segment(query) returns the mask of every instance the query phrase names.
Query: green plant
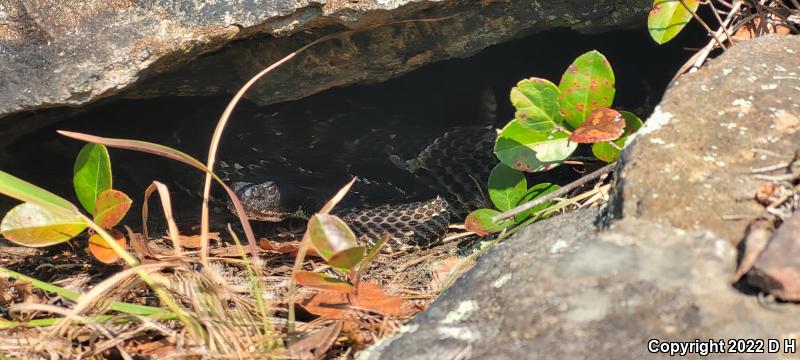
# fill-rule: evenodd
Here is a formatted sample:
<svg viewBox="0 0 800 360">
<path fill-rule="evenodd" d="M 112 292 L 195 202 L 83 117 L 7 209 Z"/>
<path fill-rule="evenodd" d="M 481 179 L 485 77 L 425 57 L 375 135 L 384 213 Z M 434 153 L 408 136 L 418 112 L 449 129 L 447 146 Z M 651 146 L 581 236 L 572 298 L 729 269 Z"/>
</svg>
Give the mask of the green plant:
<svg viewBox="0 0 800 360">
<path fill-rule="evenodd" d="M 800 33 L 798 26 L 800 15 L 800 3 L 796 0 L 739 0 L 731 1 L 711 0 L 707 1 L 693 0 L 654 0 L 653 5 L 648 17 L 648 31 L 652 39 L 659 44 L 667 43 L 676 37 L 693 18 L 701 25 L 711 38 L 704 47 L 699 50 L 678 70 L 676 77 L 683 73 L 700 67 L 715 49 L 726 49 L 739 40 L 775 33 L 781 34 Z M 697 13 L 701 5 L 707 8 L 712 20 L 707 21 Z"/>
<path fill-rule="evenodd" d="M 681 32 L 689 22 L 697 10 L 700 4 L 700 0 L 654 0 L 653 5 L 648 17 L 648 30 L 651 38 L 659 44 L 663 44 L 671 40 Z"/>
<path fill-rule="evenodd" d="M 97 144 L 88 144 L 78 153 L 73 170 L 73 184 L 78 200 L 87 212 L 92 215 L 94 224 L 114 234 L 115 242 L 121 247 L 125 247 L 125 239 L 119 231 L 111 231 L 126 215 L 132 203 L 131 199 L 122 192 L 112 189 L 112 177 L 110 160 L 105 146 Z M 53 245 L 67 241 L 83 232 L 89 224 L 80 216 L 73 212 L 65 212 L 43 206 L 34 201 L 27 201 L 11 209 L 4 217 L 0 225 L 0 232 L 8 240 L 24 246 L 40 247 Z M 99 260 L 106 263 L 114 262 L 119 259 L 119 255 L 105 241 L 100 234 L 94 233 L 89 238 L 89 251 Z M 71 204 L 62 204 L 64 208 L 72 208 Z"/>
<path fill-rule="evenodd" d="M 388 235 L 378 240 L 368 251 L 366 246 L 358 245 L 355 234 L 343 220 L 337 216 L 329 214 L 330 212 L 349 190 L 355 179 L 339 191 L 320 211 L 309 219 L 307 228 L 303 238 L 303 249 L 310 245 L 320 257 L 337 272 L 348 277 L 349 282 L 327 274 L 314 272 L 302 271 L 297 267 L 293 273 L 293 279 L 299 284 L 308 287 L 326 291 L 345 292 L 356 292 L 361 275 L 389 239 Z M 301 259 L 300 253 L 297 259 Z"/>
<path fill-rule="evenodd" d="M 492 220 L 502 211 L 506 211 L 560 189 L 556 184 L 544 183 L 528 187 L 524 172 L 536 172 L 550 170 L 566 161 L 581 143 L 592 144 L 592 152 L 598 159 L 610 163 L 617 159 L 629 135 L 641 127 L 642 121 L 632 113 L 611 109 L 615 93 L 615 78 L 612 68 L 604 56 L 597 51 L 590 51 L 576 58 L 564 73 L 558 86 L 545 79 L 533 78 L 521 80 L 510 92 L 510 101 L 516 110 L 515 117 L 499 132 L 494 151 L 501 163 L 491 173 L 488 186 L 490 198 L 496 209 L 479 209 L 470 214 L 464 223 L 468 229 L 479 234 L 498 232 L 510 227 L 544 215 L 551 203 L 547 202 L 519 214 L 513 218 L 496 222 Z"/>
</svg>

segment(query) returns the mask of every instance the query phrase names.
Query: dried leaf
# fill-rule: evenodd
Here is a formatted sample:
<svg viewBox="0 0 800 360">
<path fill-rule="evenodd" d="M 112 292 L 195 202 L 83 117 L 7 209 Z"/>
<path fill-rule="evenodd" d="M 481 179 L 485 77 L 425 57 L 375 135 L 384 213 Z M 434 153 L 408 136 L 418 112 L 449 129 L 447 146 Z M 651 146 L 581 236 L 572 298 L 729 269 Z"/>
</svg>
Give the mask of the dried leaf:
<svg viewBox="0 0 800 360">
<path fill-rule="evenodd" d="M 455 275 L 462 273 L 471 268 L 475 263 L 475 261 L 456 256 L 452 256 L 437 261 L 429 265 L 429 268 L 431 272 L 431 283 L 428 285 L 431 292 L 436 293 L 442 290 L 448 280 Z M 462 265 L 466 260 L 468 263 Z"/>
<path fill-rule="evenodd" d="M 777 198 L 776 194 L 780 193 L 782 186 L 778 184 L 770 182 L 764 182 L 759 185 L 755 195 L 755 199 L 762 205 L 767 206 L 771 204 Z"/>
<path fill-rule="evenodd" d="M 765 219 L 757 219 L 748 226 L 747 230 L 747 234 L 743 240 L 743 253 L 736 272 L 733 277 L 732 282 L 734 283 L 740 280 L 754 265 L 759 256 L 766 247 L 774 231 L 773 223 Z"/>
<path fill-rule="evenodd" d="M 179 235 L 181 245 L 185 248 L 190 249 L 199 249 L 201 246 L 201 237 L 198 233 L 193 235 Z M 219 232 L 209 232 L 209 239 L 217 242 L 221 241 L 220 234 Z"/>
<path fill-rule="evenodd" d="M 110 264 L 116 262 L 119 258 L 118 254 L 113 249 L 109 247 L 104 239 L 98 234 L 93 234 L 89 239 L 88 250 L 96 259 L 106 264 Z M 120 246 L 124 248 L 126 245 L 126 238 L 122 233 L 116 230 L 111 230 L 109 232 Z"/>
<path fill-rule="evenodd" d="M 298 241 L 280 242 L 269 240 L 271 239 L 263 238 L 259 242 L 260 248 L 266 251 L 275 252 L 282 254 L 296 255 L 302 242 Z M 306 255 L 311 256 L 320 257 L 313 248 L 309 248 Z"/>
<path fill-rule="evenodd" d="M 351 294 L 327 292 L 321 292 L 300 304 L 308 311 L 314 314 L 333 319 L 346 319 L 351 318 L 348 313 L 356 310 L 351 310 L 352 307 L 366 309 L 388 316 L 399 317 L 408 317 L 414 314 L 417 310 L 413 306 L 407 305 L 408 299 L 399 296 L 387 295 L 384 289 L 374 282 L 359 282 L 357 294 Z"/>
<path fill-rule="evenodd" d="M 157 259 L 161 256 L 156 253 L 148 246 L 147 239 L 140 233 L 134 233 L 130 230 L 128 233 L 129 240 L 130 238 L 131 247 L 139 260 L 143 262 L 147 259 Z"/>
<path fill-rule="evenodd" d="M 773 295 L 782 300 L 789 301 L 800 301 L 800 210 L 785 220 L 772 236 L 766 249 L 761 253 L 747 277 L 748 283 L 759 288 L 765 292 Z"/>
<path fill-rule="evenodd" d="M 580 143 L 592 143 L 609 141 L 618 139 L 624 132 L 626 122 L 618 111 L 608 108 L 604 109 L 600 109 L 592 113 L 579 127 L 575 129 L 569 137 L 569 141 Z"/>
<path fill-rule="evenodd" d="M 304 359 L 309 358 L 321 358 L 331 347 L 341 332 L 343 327 L 343 322 L 339 321 L 335 321 L 330 324 L 313 332 L 304 338 L 291 344 L 288 349 L 291 357 Z"/>
<path fill-rule="evenodd" d="M 143 342 L 139 343 L 127 343 L 125 349 L 128 353 L 146 357 L 159 358 L 165 358 L 175 354 L 176 350 L 175 342 L 176 344 L 175 338 L 161 338 L 159 339 L 147 339 Z"/>
</svg>

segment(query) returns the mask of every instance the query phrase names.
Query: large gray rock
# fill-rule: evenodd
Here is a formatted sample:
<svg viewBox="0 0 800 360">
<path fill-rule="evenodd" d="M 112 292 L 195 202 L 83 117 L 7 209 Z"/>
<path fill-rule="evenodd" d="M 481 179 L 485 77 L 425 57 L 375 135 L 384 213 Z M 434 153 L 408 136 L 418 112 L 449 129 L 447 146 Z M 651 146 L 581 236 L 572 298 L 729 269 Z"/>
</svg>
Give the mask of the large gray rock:
<svg viewBox="0 0 800 360">
<path fill-rule="evenodd" d="M 741 292 L 730 284 L 738 260 L 734 245 L 741 238 L 748 219 L 735 222 L 723 219 L 723 215 L 754 216 L 762 210 L 752 199 L 758 185 L 750 169 L 789 160 L 800 142 L 800 43 L 798 37 L 766 37 L 739 45 L 694 74 L 686 76 L 668 91 L 658 108 L 623 154 L 610 207 L 601 213 L 589 210 L 535 224 L 493 249 L 425 311 L 394 336 L 361 353 L 361 359 L 409 358 L 414 359 L 462 358 L 533 359 L 589 358 L 612 359 L 649 358 L 648 345 L 651 340 L 689 342 L 723 340 L 724 349 L 730 353 L 729 339 L 751 339 L 764 342 L 765 353 L 768 339 L 797 342 L 800 337 L 800 307 L 796 304 L 762 304 L 755 295 Z M 795 358 L 781 350 L 777 353 L 729 354 L 729 358 Z M 701 358 L 695 351 L 689 358 Z"/>
<path fill-rule="evenodd" d="M 684 76 L 668 91 L 654 113 L 624 153 L 612 203 L 616 217 L 638 217 L 664 222 L 683 229 L 708 229 L 735 244 L 742 238 L 745 227 L 763 208 L 752 200 L 760 182 L 750 174 L 751 170 L 791 160 L 800 143 L 800 39 L 794 36 L 769 36 L 739 44 L 698 72 Z M 730 217 L 741 217 L 739 221 L 726 219 Z"/>
<path fill-rule="evenodd" d="M 736 251 L 727 241 L 705 231 L 687 232 L 646 220 L 628 219 L 599 234 L 593 224 L 598 212 L 590 210 L 552 219 L 528 228 L 514 238 L 493 249 L 449 289 L 427 310 L 401 329 L 398 335 L 384 340 L 361 354 L 360 359 L 642 359 L 652 357 L 648 350 L 649 340 L 692 342 L 696 339 L 781 339 L 800 329 L 800 307 L 784 304 L 778 309 L 767 309 L 753 296 L 746 296 L 731 287 L 728 280 L 735 267 Z M 762 358 L 764 354 L 753 354 L 751 358 Z"/>
<path fill-rule="evenodd" d="M 160 96 L 170 94 L 205 94 L 222 91 L 234 91 L 249 77 L 281 57 L 323 35 L 358 28 L 367 29 L 317 45 L 276 72 L 254 90 L 251 97 L 261 104 L 303 97 L 331 87 L 365 81 L 381 81 L 434 61 L 471 55 L 486 47 L 527 33 L 560 27 L 569 27 L 585 32 L 597 32 L 641 23 L 648 8 L 649 0 L 560 1 L 556 2 L 521 0 L 494 1 L 452 0 L 363 0 L 359 1 L 291 0 L 204 1 L 120 0 L 5 0 L 0 5 L 0 117 L 22 111 L 65 106 L 80 106 L 118 93 L 201 55 L 228 47 L 217 55 L 205 57 L 176 73 L 141 85 L 131 96 Z M 16 126 L 31 127 L 17 119 L 0 123 L 0 130 L 8 137 Z M 393 21 L 416 18 L 433 20 L 447 16 L 442 20 L 377 26 Z"/>
</svg>

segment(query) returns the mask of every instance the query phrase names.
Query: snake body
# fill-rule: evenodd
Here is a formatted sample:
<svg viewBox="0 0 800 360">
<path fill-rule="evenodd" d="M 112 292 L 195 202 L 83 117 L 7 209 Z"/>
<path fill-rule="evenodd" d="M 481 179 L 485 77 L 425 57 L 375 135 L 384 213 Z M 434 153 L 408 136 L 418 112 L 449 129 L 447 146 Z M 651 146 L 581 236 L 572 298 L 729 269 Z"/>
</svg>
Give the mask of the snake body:
<svg viewBox="0 0 800 360">
<path fill-rule="evenodd" d="M 492 127 L 469 126 L 452 128 L 416 150 L 404 149 L 405 141 L 375 133 L 360 140 L 360 148 L 372 149 L 373 159 L 359 167 L 348 164 L 337 164 L 344 168 L 347 176 L 355 176 L 360 179 L 333 213 L 347 222 L 361 241 L 372 244 L 386 234 L 391 236 L 383 252 L 395 252 L 431 246 L 441 240 L 451 221 L 464 219 L 469 212 L 487 205 L 485 189 L 489 174 L 497 162 L 492 152 L 496 133 Z M 249 217 L 256 220 L 277 221 L 287 218 L 306 218 L 318 209 L 331 194 L 322 194 L 314 189 L 285 181 L 266 180 L 254 170 L 262 168 L 251 164 L 234 168 L 222 161 L 222 172 L 228 180 L 234 181 L 235 187 Z M 412 155 L 407 159 L 403 158 L 403 153 Z"/>
</svg>

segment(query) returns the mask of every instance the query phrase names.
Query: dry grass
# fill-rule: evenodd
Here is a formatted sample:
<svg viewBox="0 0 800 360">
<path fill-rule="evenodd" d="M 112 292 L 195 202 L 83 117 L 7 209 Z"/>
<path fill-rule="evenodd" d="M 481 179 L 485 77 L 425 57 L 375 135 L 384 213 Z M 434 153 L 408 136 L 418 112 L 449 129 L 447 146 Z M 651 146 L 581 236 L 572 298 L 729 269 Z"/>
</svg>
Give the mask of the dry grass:
<svg viewBox="0 0 800 360">
<path fill-rule="evenodd" d="M 80 288 L 90 289 L 77 303 L 58 297 L 41 296 L 15 299 L 10 312 L 13 319 L 51 318 L 58 317 L 65 319 L 50 327 L 20 327 L 4 329 L 0 348 L 7 356 L 21 358 L 58 358 L 117 357 L 130 358 L 135 355 L 182 358 L 200 354 L 210 358 L 295 358 L 284 346 L 289 343 L 287 324 L 288 287 L 294 258 L 289 255 L 262 253 L 263 277 L 260 282 L 261 294 L 255 293 L 242 259 L 210 257 L 208 266 L 202 266 L 198 254 L 187 251 L 168 260 L 141 259 L 143 265 L 119 272 L 95 284 L 85 284 L 85 278 L 96 278 L 91 267 L 77 267 L 50 282 L 71 281 Z M 407 253 L 390 256 L 380 255 L 370 268 L 364 280 L 376 280 L 391 293 L 412 298 L 417 311 L 424 309 L 440 289 L 430 288 L 430 265 L 452 256 L 457 250 L 456 243 L 450 243 L 418 253 Z M 158 320 L 144 316 L 133 316 L 109 310 L 109 303 L 121 300 L 146 304 L 158 304 L 158 298 L 136 275 L 136 271 L 145 271 L 171 296 L 176 299 L 186 313 L 200 325 L 197 337 L 178 320 Z M 387 316 L 374 311 L 353 308 L 351 313 L 359 326 L 347 329 L 330 344 L 331 353 L 345 354 L 397 330 L 410 316 L 399 317 Z M 297 324 L 297 331 L 291 339 L 302 339 L 331 324 L 333 319 L 316 319 L 305 314 Z M 316 258 L 308 258 L 302 269 L 322 271 L 328 266 Z M 291 299 L 298 302 L 316 295 L 315 290 L 302 289 Z M 151 251 L 163 255 L 174 254 L 173 250 L 162 243 L 160 248 L 153 245 Z M 257 295 L 266 300 L 268 311 L 265 316 L 257 302 Z"/>
</svg>

